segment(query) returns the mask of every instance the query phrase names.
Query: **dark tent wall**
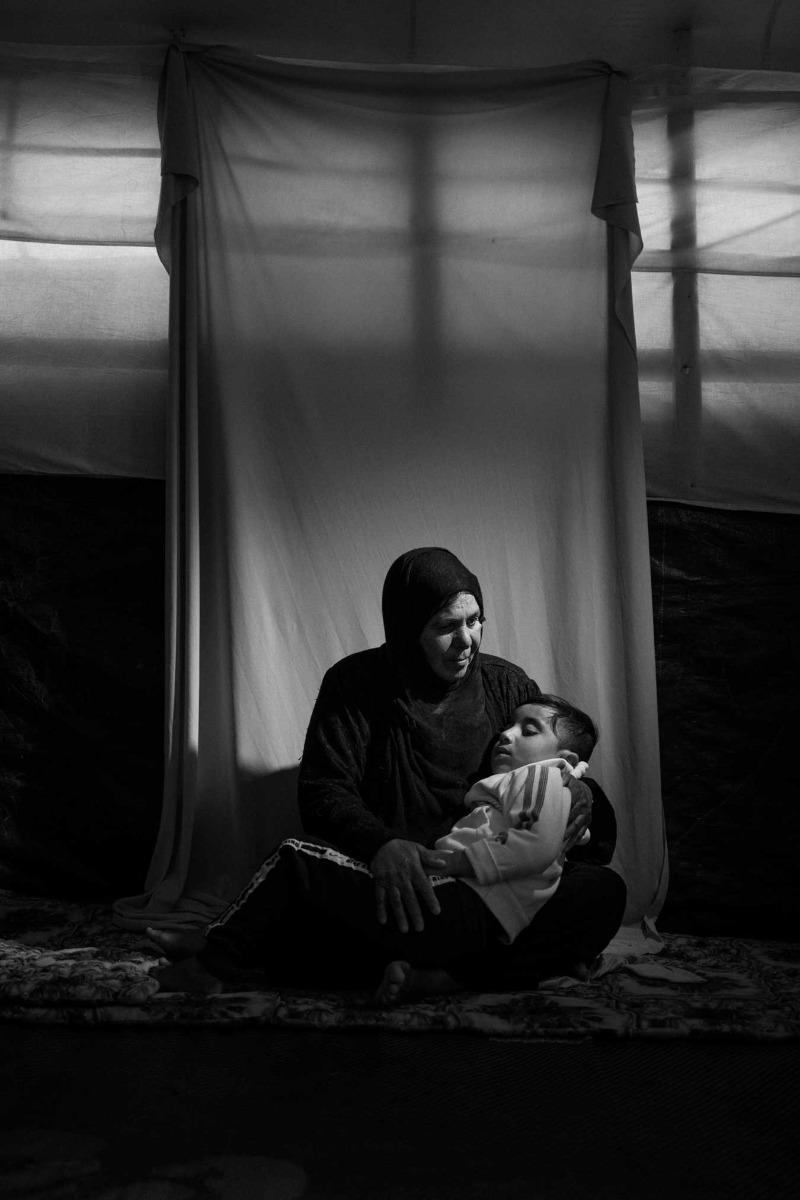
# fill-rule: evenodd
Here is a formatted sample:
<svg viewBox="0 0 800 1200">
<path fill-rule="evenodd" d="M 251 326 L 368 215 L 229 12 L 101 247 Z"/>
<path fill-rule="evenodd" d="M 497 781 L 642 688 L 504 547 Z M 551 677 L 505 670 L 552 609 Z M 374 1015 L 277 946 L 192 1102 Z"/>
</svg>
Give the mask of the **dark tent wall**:
<svg viewBox="0 0 800 1200">
<path fill-rule="evenodd" d="M 114 896 L 140 889 L 158 825 L 162 766 L 164 488 L 158 480 L 26 475 L 0 477 L 0 610 L 1 700 L 0 886 L 73 895 Z M 792 760 L 797 666 L 798 518 L 784 513 L 725 511 L 651 500 L 649 510 L 664 800 L 670 845 L 672 886 L 660 924 L 663 929 L 795 938 L 799 914 L 794 881 L 800 838 L 792 812 L 798 771 Z M 3 41 L 79 44 L 163 44 L 174 30 L 190 41 L 222 42 L 277 56 L 375 62 L 407 61 L 512 66 L 602 59 L 631 72 L 657 62 L 748 70 L 800 70 L 800 8 L 786 0 L 715 0 L 694 4 L 647 0 L 576 0 L 556 7 L 548 0 L 423 0 L 351 0 L 298 4 L 294 0 L 168 3 L 157 0 L 20 0 L 5 0 L 0 36 Z"/>
<path fill-rule="evenodd" d="M 159 481 L 32 475 L 0 475 L 0 655 L 2 659 L 0 747 L 0 884 L 37 893 L 109 895 L 121 888 L 140 886 L 158 827 L 162 781 L 164 636 L 164 485 Z"/>
<path fill-rule="evenodd" d="M 670 851 L 671 887 L 659 924 L 666 931 L 797 938 L 800 903 L 796 882 L 796 862 L 800 841 L 791 810 L 800 779 L 791 751 L 797 720 L 798 614 L 800 610 L 799 519 L 794 515 L 727 511 L 650 501 L 648 507 L 656 646 L 663 799 Z"/>
</svg>

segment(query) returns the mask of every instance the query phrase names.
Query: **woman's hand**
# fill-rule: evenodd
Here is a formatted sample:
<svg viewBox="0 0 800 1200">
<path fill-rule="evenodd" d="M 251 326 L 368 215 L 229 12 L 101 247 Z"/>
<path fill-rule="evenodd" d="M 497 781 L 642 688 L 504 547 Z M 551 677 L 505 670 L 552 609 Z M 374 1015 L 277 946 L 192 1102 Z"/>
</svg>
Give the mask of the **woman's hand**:
<svg viewBox="0 0 800 1200">
<path fill-rule="evenodd" d="M 434 916 L 439 914 L 440 907 L 427 873 L 429 869 L 434 872 L 445 865 L 440 855 L 414 842 L 401 839 L 393 839 L 382 846 L 370 863 L 370 869 L 375 881 L 377 917 L 380 924 L 387 924 L 389 909 L 393 914 L 399 930 L 405 934 L 409 929 L 409 919 L 414 930 L 420 933 L 424 928 L 424 921 L 420 904 L 420 898 Z"/>
<path fill-rule="evenodd" d="M 591 791 L 587 784 L 573 777 L 568 780 L 566 784 L 571 794 L 571 807 L 563 844 L 563 853 L 566 853 L 574 847 L 591 824 L 592 808 L 593 797 Z"/>
</svg>

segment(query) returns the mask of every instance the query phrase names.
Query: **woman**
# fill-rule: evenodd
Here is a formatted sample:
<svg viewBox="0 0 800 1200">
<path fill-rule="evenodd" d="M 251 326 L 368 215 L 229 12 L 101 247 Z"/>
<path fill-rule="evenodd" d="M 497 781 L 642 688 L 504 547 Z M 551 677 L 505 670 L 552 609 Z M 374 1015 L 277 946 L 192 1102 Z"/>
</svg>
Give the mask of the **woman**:
<svg viewBox="0 0 800 1200">
<path fill-rule="evenodd" d="M 603 866 L 565 867 L 560 888 L 510 947 L 484 938 L 480 954 L 471 951 L 481 940 L 472 907 L 457 899 L 457 889 L 434 887 L 430 878 L 443 864 L 431 847 L 464 812 L 463 799 L 474 780 L 488 774 L 492 741 L 517 707 L 541 692 L 519 667 L 479 652 L 484 616 L 480 584 L 454 555 L 440 548 L 424 548 L 402 555 L 389 570 L 382 594 L 386 644 L 347 657 L 327 672 L 309 723 L 299 782 L 299 807 L 305 830 L 328 845 L 282 842 L 241 895 L 203 934 L 149 933 L 169 958 L 192 958 L 180 968 L 156 972 L 163 988 L 215 990 L 237 966 L 268 960 L 271 972 L 295 981 L 352 984 L 373 981 L 389 946 L 394 959 L 424 952 L 414 935 L 424 929 L 425 950 L 434 964 L 445 959 L 458 984 L 487 990 L 534 986 L 539 979 L 592 961 L 617 929 L 625 900 L 624 883 Z M 590 791 L 576 780 L 566 840 L 569 847 L 582 836 L 593 804 Z M 615 835 L 614 811 L 594 784 L 599 827 L 610 859 Z M 437 931 L 438 890 L 447 911 Z M 373 885 L 377 910 L 370 912 L 368 898 Z"/>
<path fill-rule="evenodd" d="M 452 827 L 471 783 L 487 773 L 492 741 L 516 707 L 539 690 L 520 667 L 479 651 L 484 619 L 482 592 L 478 580 L 449 550 L 423 547 L 404 554 L 391 565 L 383 589 L 384 646 L 347 656 L 327 672 L 312 714 L 303 752 L 298 796 L 305 831 L 368 863 L 374 879 L 377 917 L 382 924 L 393 918 L 400 930 L 419 929 L 439 911 L 428 873 L 435 873 L 434 841 Z M 600 864 L 610 861 L 616 837 L 614 812 L 599 786 L 575 781 L 567 844 L 572 848 L 592 819 L 592 839 L 587 849 L 572 849 L 560 889 L 511 947 L 504 947 L 463 969 L 461 981 L 470 986 L 502 988 L 532 986 L 548 975 L 591 962 L 616 932 L 624 911 L 625 887 L 619 876 Z"/>
</svg>

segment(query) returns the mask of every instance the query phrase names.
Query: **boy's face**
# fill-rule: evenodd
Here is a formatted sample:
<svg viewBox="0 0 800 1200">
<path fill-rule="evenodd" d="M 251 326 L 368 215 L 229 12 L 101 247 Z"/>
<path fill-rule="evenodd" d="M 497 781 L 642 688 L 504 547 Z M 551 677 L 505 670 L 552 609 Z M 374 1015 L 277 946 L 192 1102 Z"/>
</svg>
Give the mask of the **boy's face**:
<svg viewBox="0 0 800 1200">
<path fill-rule="evenodd" d="M 529 764 L 558 756 L 559 742 L 557 734 L 551 727 L 553 712 L 546 706 L 529 702 L 517 708 L 513 715 L 513 723 L 500 733 L 491 757 L 491 769 L 494 774 L 504 773 Z"/>
</svg>

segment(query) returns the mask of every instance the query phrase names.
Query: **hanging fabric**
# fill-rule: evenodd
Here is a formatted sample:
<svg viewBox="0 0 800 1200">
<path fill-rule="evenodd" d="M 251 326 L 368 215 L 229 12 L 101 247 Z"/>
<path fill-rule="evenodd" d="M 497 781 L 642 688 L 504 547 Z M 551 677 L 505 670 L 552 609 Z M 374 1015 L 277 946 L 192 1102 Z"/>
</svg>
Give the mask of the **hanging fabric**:
<svg viewBox="0 0 800 1200">
<path fill-rule="evenodd" d="M 118 920 L 134 928 L 155 921 L 196 923 L 212 916 L 242 886 L 274 841 L 297 828 L 292 794 L 307 721 L 324 671 L 341 656 L 381 642 L 380 591 L 386 569 L 399 553 L 416 545 L 446 545 L 481 581 L 487 613 L 484 648 L 520 664 L 544 688 L 568 695 L 598 718 L 603 736 L 592 769 L 616 804 L 621 829 L 615 864 L 628 881 L 630 923 L 657 913 L 667 880 L 660 792 L 649 564 L 630 278 L 639 243 L 626 80 L 599 62 L 541 71 L 349 67 L 277 62 L 219 48 L 175 48 L 167 55 L 161 101 L 163 190 L 156 240 L 171 274 L 171 395 L 169 473 L 171 536 L 170 678 L 167 782 L 162 826 L 143 896 L 118 901 Z"/>
</svg>

